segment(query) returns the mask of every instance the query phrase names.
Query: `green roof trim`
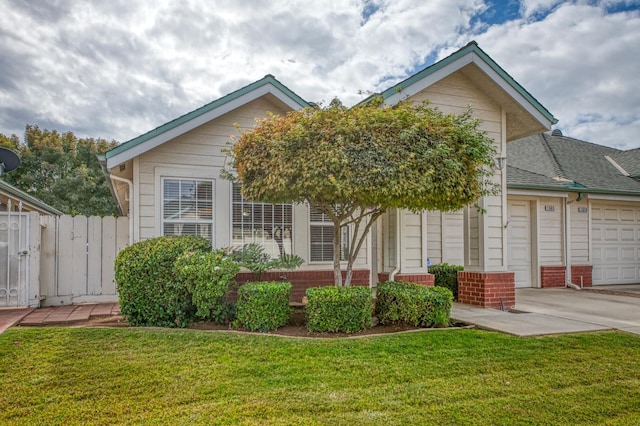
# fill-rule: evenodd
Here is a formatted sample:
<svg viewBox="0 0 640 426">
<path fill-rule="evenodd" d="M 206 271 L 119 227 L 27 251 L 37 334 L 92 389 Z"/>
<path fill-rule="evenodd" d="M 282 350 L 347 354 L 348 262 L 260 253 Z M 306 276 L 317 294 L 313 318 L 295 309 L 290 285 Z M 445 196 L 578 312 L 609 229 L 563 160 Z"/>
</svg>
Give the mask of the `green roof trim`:
<svg viewBox="0 0 640 426">
<path fill-rule="evenodd" d="M 469 54 L 474 53 L 481 59 L 506 82 L 517 92 L 524 98 L 541 114 L 553 124 L 557 124 L 558 120 L 536 99 L 522 86 L 501 67 L 487 54 L 478 45 L 475 41 L 471 41 L 464 47 L 453 53 L 447 57 L 433 64 L 395 85 L 382 92 L 383 99 L 386 99 L 401 91 L 405 87 L 410 86 Z M 366 103 L 372 97 L 370 97 L 361 102 Z"/>
<path fill-rule="evenodd" d="M 270 84 L 282 92 L 288 97 L 303 108 L 310 107 L 310 104 L 280 82 L 272 75 L 268 73 L 265 77 L 199 108 L 179 117 L 133 139 L 129 140 L 106 152 L 105 157 L 107 159 L 126 151 L 196 118 L 262 87 Z"/>
<path fill-rule="evenodd" d="M 63 215 L 64 213 L 57 209 L 47 204 L 35 197 L 19 189 L 3 180 L 0 179 L 0 190 L 1 190 L 18 199 L 39 209 L 47 212 L 53 215 Z"/>
</svg>

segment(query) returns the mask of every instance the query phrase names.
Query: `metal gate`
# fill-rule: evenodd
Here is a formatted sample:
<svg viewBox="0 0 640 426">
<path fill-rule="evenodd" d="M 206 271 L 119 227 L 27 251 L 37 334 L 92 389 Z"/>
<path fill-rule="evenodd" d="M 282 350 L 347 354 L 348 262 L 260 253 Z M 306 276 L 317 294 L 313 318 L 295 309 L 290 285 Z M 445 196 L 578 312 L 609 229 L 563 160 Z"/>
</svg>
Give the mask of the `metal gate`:
<svg viewBox="0 0 640 426">
<path fill-rule="evenodd" d="M 29 213 L 6 211 L 8 212 L 0 212 L 0 307 L 9 307 L 28 306 L 29 284 Z"/>
</svg>

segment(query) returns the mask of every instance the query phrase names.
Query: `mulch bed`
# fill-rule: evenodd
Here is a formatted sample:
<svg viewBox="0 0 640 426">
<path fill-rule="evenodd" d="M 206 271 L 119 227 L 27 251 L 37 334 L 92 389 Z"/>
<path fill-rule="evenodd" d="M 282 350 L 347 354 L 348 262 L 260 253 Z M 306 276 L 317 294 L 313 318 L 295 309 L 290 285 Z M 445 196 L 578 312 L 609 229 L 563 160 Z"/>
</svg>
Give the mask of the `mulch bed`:
<svg viewBox="0 0 640 426">
<path fill-rule="evenodd" d="M 324 338 L 359 337 L 409 332 L 425 330 L 436 330 L 434 329 L 420 328 L 405 324 L 377 325 L 367 329 L 353 333 L 325 333 L 309 332 L 304 324 L 304 312 L 297 311 L 293 313 L 289 324 L 269 333 L 253 333 L 291 337 Z M 95 318 L 85 322 L 73 324 L 72 327 L 130 327 L 123 316 L 115 316 Z M 232 331 L 242 333 L 252 333 L 241 330 L 231 328 L 230 325 L 223 325 L 205 321 L 200 321 L 190 325 L 187 329 L 203 330 Z M 448 328 L 469 328 L 474 327 L 461 323 L 455 323 Z"/>
</svg>

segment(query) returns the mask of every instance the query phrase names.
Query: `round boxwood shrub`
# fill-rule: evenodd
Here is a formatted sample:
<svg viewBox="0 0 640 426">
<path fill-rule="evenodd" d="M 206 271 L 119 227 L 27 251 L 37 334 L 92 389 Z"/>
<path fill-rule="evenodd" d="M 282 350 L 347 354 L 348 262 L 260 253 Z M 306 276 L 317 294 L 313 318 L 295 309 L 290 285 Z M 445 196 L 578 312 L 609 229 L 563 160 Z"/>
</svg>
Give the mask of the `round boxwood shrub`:
<svg viewBox="0 0 640 426">
<path fill-rule="evenodd" d="M 434 274 L 435 276 L 435 286 L 447 288 L 453 293 L 454 300 L 458 300 L 458 278 L 457 276 L 458 272 L 464 270 L 464 267 L 460 265 L 455 265 L 444 263 L 436 264 L 429 267 L 429 273 Z"/>
<path fill-rule="evenodd" d="M 404 323 L 417 327 L 444 327 L 449 325 L 453 297 L 450 290 L 443 287 L 428 287 L 415 283 L 398 281 L 379 283 L 377 287 L 376 314 L 381 324 Z"/>
<path fill-rule="evenodd" d="M 306 292 L 308 302 L 305 309 L 306 313 L 307 329 L 312 332 L 339 332 L 352 333 L 372 326 L 372 315 L 373 311 L 372 294 L 370 287 L 359 286 L 337 287 L 333 286 L 308 288 Z"/>
<path fill-rule="evenodd" d="M 236 309 L 236 319 L 234 322 L 234 326 L 253 331 L 267 332 L 278 328 L 284 325 L 289 321 L 291 312 L 289 304 L 292 285 L 287 282 L 250 282 L 238 287 Z"/>
<path fill-rule="evenodd" d="M 179 256 L 186 252 L 211 251 L 211 243 L 204 238 L 192 236 L 164 236 L 138 242 L 120 251 L 115 261 L 115 275 L 121 311 L 131 325 L 175 327 L 184 327 L 193 321 L 195 312 L 190 293 L 182 280 L 178 279 L 175 274 L 174 263 Z"/>
<path fill-rule="evenodd" d="M 241 267 L 221 250 L 206 252 L 187 252 L 179 256 L 174 265 L 177 278 L 181 280 L 183 284 L 192 296 L 192 302 L 196 308 L 196 317 L 220 323 L 226 322 L 229 318 L 229 307 L 226 299 L 230 286 L 235 284 L 235 277 Z"/>
</svg>

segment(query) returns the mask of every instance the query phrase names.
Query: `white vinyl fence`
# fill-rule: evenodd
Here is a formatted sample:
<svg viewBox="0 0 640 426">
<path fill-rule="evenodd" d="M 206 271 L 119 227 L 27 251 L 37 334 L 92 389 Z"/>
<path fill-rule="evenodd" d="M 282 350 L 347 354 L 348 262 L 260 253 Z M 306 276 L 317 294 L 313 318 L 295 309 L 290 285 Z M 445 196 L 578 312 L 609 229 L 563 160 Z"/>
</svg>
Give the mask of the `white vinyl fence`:
<svg viewBox="0 0 640 426">
<path fill-rule="evenodd" d="M 114 264 L 117 254 L 129 243 L 129 231 L 128 218 L 71 216 L 41 216 L 36 212 L 9 212 L 0 212 L 0 307 L 41 306 L 54 306 L 77 303 L 118 301 L 114 279 Z"/>
<path fill-rule="evenodd" d="M 129 226 L 127 217 L 93 217 L 63 215 L 58 217 L 52 216 L 41 216 L 41 227 L 39 283 L 41 306 L 52 306 L 75 303 L 118 301 L 114 279 L 114 264 L 117 253 L 129 243 Z"/>
</svg>

